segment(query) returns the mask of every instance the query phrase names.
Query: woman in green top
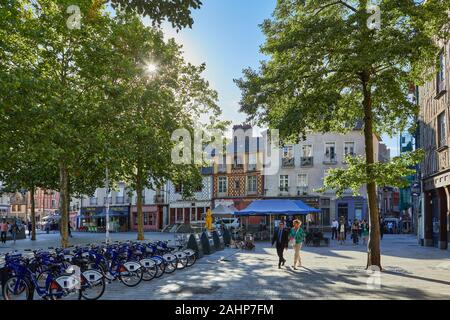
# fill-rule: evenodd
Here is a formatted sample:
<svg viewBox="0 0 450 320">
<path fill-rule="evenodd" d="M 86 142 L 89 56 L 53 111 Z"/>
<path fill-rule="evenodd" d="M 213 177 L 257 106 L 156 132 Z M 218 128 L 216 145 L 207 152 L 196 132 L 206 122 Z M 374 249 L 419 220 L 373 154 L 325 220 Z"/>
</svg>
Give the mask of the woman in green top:
<svg viewBox="0 0 450 320">
<path fill-rule="evenodd" d="M 363 228 L 362 232 L 363 244 L 366 244 L 368 239 L 369 233 L 369 224 L 364 221 Z"/>
<path fill-rule="evenodd" d="M 304 240 L 304 233 L 302 228 L 301 227 L 301 221 L 297 219 L 293 221 L 293 227 L 290 232 L 289 236 L 290 240 L 294 240 L 294 262 L 293 269 L 297 271 L 297 266 L 301 268 L 301 262 L 300 251 L 302 244 Z"/>
</svg>

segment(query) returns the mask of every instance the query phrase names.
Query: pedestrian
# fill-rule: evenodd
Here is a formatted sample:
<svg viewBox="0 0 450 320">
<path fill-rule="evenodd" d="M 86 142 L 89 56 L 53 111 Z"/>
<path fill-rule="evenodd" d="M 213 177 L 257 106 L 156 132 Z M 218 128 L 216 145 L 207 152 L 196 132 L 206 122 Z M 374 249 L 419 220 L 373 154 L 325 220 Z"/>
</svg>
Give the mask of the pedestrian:
<svg viewBox="0 0 450 320">
<path fill-rule="evenodd" d="M 16 238 L 18 231 L 18 226 L 16 221 L 15 220 L 14 224 L 11 225 L 11 229 L 10 231 L 15 245 L 16 242 Z"/>
<path fill-rule="evenodd" d="M 340 243 L 341 245 L 345 244 L 346 236 L 346 226 L 344 221 L 341 221 L 341 222 L 338 227 L 339 231 L 339 237 Z"/>
<path fill-rule="evenodd" d="M 304 241 L 304 235 L 303 230 L 301 227 L 301 221 L 297 219 L 293 221 L 293 227 L 290 232 L 289 239 L 291 241 L 293 241 L 294 255 L 294 260 L 293 269 L 297 271 L 297 267 L 301 267 L 301 259 L 300 252 L 302 245 Z"/>
<path fill-rule="evenodd" d="M 366 223 L 364 223 L 363 228 L 362 234 L 363 244 L 365 245 L 367 242 L 369 234 L 369 225 Z"/>
<path fill-rule="evenodd" d="M 6 239 L 7 235 L 8 227 L 6 220 L 4 219 L 0 225 L 0 235 L 1 241 L 2 243 L 6 243 Z"/>
<path fill-rule="evenodd" d="M 359 243 L 359 224 L 357 219 L 355 219 L 351 230 L 352 230 L 352 234 L 353 244 L 356 245 Z"/>
<path fill-rule="evenodd" d="M 70 237 L 72 237 L 71 228 L 72 230 L 70 220 L 68 223 L 68 232 Z"/>
<path fill-rule="evenodd" d="M 392 222 L 388 222 L 388 226 L 389 234 L 393 234 L 393 223 Z"/>
<path fill-rule="evenodd" d="M 286 261 L 283 256 L 284 252 L 284 250 L 287 250 L 288 246 L 288 233 L 283 220 L 280 220 L 278 228 L 275 229 L 272 239 L 272 247 L 275 243 L 276 245 L 277 254 L 279 258 L 278 268 L 281 269 L 281 266 L 285 264 Z"/>
<path fill-rule="evenodd" d="M 359 238 L 362 238 L 362 234 L 365 223 L 364 219 L 363 222 L 362 220 L 359 224 L 358 234 L 359 232 Z"/>
<path fill-rule="evenodd" d="M 337 236 L 337 232 L 339 225 L 337 221 L 335 220 L 337 219 L 333 219 L 331 227 L 332 231 L 332 236 L 331 238 L 332 240 L 337 239 L 338 235 Z"/>
<path fill-rule="evenodd" d="M 385 224 L 383 219 L 380 219 L 380 238 L 382 241 L 385 229 Z"/>
<path fill-rule="evenodd" d="M 28 233 L 28 234 L 31 239 L 32 231 L 32 224 L 30 220 L 27 225 Z"/>
</svg>

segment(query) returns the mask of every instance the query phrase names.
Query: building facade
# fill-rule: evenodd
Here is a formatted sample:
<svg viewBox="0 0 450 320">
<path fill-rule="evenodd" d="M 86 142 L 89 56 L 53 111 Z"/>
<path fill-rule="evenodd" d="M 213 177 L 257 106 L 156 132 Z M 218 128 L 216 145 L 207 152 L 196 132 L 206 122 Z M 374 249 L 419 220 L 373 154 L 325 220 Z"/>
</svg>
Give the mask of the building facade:
<svg viewBox="0 0 450 320">
<path fill-rule="evenodd" d="M 28 221 L 29 219 L 28 206 L 28 193 L 23 194 L 19 192 L 15 192 L 17 193 L 12 194 L 10 198 L 10 215 L 15 218 L 24 221 Z"/>
<path fill-rule="evenodd" d="M 110 227 L 111 231 L 116 232 L 137 231 L 137 198 L 136 193 L 128 188 L 125 183 L 120 182 L 114 190 L 112 190 L 107 194 L 106 188 L 97 188 L 95 192 L 92 196 L 84 196 L 80 198 L 72 198 L 71 205 L 71 217 L 74 212 L 76 215 L 76 228 L 83 231 L 102 232 L 106 230 L 106 216 L 107 208 L 109 209 Z M 164 220 L 168 213 L 168 198 L 164 189 L 155 191 L 156 190 L 145 189 L 142 196 L 143 201 L 144 231 L 153 231 L 160 230 L 164 225 Z"/>
<path fill-rule="evenodd" d="M 213 174 L 213 167 L 206 167 L 201 170 L 202 178 L 202 186 L 194 192 L 192 198 L 183 198 L 182 191 L 183 186 L 175 184 L 169 181 L 168 185 L 169 201 L 169 207 L 170 213 L 166 225 L 179 224 L 203 224 L 204 218 L 206 214 L 207 210 L 211 209 Z"/>
<path fill-rule="evenodd" d="M 282 198 L 299 199 L 311 206 L 321 209 L 321 214 L 313 217 L 311 223 L 325 226 L 329 226 L 332 220 L 343 217 L 347 220 L 367 219 L 367 197 L 365 187 L 361 187 L 359 191 L 360 196 L 355 196 L 349 189 L 338 199 L 332 189 L 320 194 L 316 190 L 323 187 L 324 179 L 329 169 L 345 167 L 345 155 L 365 155 L 364 138 L 360 125 L 353 130 L 345 134 L 325 133 L 327 134 L 313 133 L 307 134 L 306 140 L 296 144 L 286 144 L 280 153 L 280 167 L 277 174 L 265 176 L 265 198 Z M 379 139 L 375 136 L 375 159 L 378 159 L 378 147 Z"/>
<path fill-rule="evenodd" d="M 214 208 L 221 204 L 228 207 L 233 206 L 238 210 L 245 209 L 254 199 L 261 199 L 264 195 L 264 179 L 262 174 L 264 153 L 261 141 L 261 137 L 254 137 L 251 125 L 237 125 L 233 127 L 232 142 L 226 146 L 224 152 L 219 153 L 213 150 L 213 163 L 212 200 Z"/>
<path fill-rule="evenodd" d="M 435 78 L 419 88 L 418 93 L 418 102 L 420 106 L 419 124 L 420 128 L 420 146 L 426 153 L 424 161 L 421 165 L 421 172 L 423 199 L 423 214 L 419 220 L 422 227 L 419 233 L 420 241 L 427 246 L 435 246 L 443 249 L 450 248 L 450 219 L 449 215 L 450 203 L 450 161 L 449 136 L 450 98 L 449 89 L 450 67 L 449 58 L 450 42 L 440 42 L 441 51 L 438 57 L 439 65 Z"/>
</svg>

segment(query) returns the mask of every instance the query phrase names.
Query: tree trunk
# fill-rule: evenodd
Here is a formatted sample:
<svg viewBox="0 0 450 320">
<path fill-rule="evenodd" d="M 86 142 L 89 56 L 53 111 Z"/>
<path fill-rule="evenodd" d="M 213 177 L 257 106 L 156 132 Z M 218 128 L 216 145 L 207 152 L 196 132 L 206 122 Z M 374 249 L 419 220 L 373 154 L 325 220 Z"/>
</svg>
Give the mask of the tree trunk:
<svg viewBox="0 0 450 320">
<path fill-rule="evenodd" d="M 35 206 L 35 187 L 32 187 L 30 190 L 30 195 L 31 213 L 31 221 L 32 227 L 31 236 L 31 240 L 34 241 L 36 240 L 36 225 Z"/>
<path fill-rule="evenodd" d="M 374 266 L 378 266 L 381 272 L 382 269 L 381 264 L 380 241 L 380 235 L 379 216 L 377 200 L 376 183 L 372 181 L 367 184 L 367 189 L 369 213 L 370 217 L 370 228 L 368 246 L 368 251 L 367 268 Z M 375 162 L 374 157 L 373 120 L 371 93 L 367 86 L 367 82 L 363 80 L 363 86 L 364 98 L 363 102 L 364 114 L 364 126 L 365 148 L 367 168 L 367 174 L 369 178 L 372 177 L 372 166 Z"/>
<path fill-rule="evenodd" d="M 142 206 L 142 193 L 143 189 L 142 180 L 142 168 L 141 164 L 138 164 L 136 180 L 137 203 L 137 220 L 138 230 L 137 240 L 144 240 L 144 220 Z"/>
<path fill-rule="evenodd" d="M 60 168 L 60 181 L 59 185 L 60 197 L 60 216 L 61 214 L 60 222 L 61 244 L 62 248 L 67 248 L 69 245 L 68 222 L 69 221 L 68 208 L 68 170 L 66 165 L 64 162 L 60 162 L 59 166 Z"/>
</svg>

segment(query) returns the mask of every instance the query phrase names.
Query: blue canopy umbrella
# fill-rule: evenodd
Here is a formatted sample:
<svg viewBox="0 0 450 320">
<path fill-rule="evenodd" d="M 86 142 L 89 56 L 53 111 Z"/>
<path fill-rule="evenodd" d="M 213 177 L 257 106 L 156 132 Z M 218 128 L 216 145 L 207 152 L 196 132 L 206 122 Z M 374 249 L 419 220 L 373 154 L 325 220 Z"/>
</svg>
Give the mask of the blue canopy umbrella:
<svg viewBox="0 0 450 320">
<path fill-rule="evenodd" d="M 256 200 L 251 203 L 247 208 L 239 211 L 235 211 L 233 215 L 240 216 L 270 216 L 270 221 L 272 215 L 280 214 L 292 216 L 293 215 L 306 215 L 310 213 L 316 213 L 321 212 L 321 210 L 309 206 L 300 200 L 280 199 L 269 199 L 265 200 Z M 270 227 L 271 229 L 271 222 Z"/>
</svg>

